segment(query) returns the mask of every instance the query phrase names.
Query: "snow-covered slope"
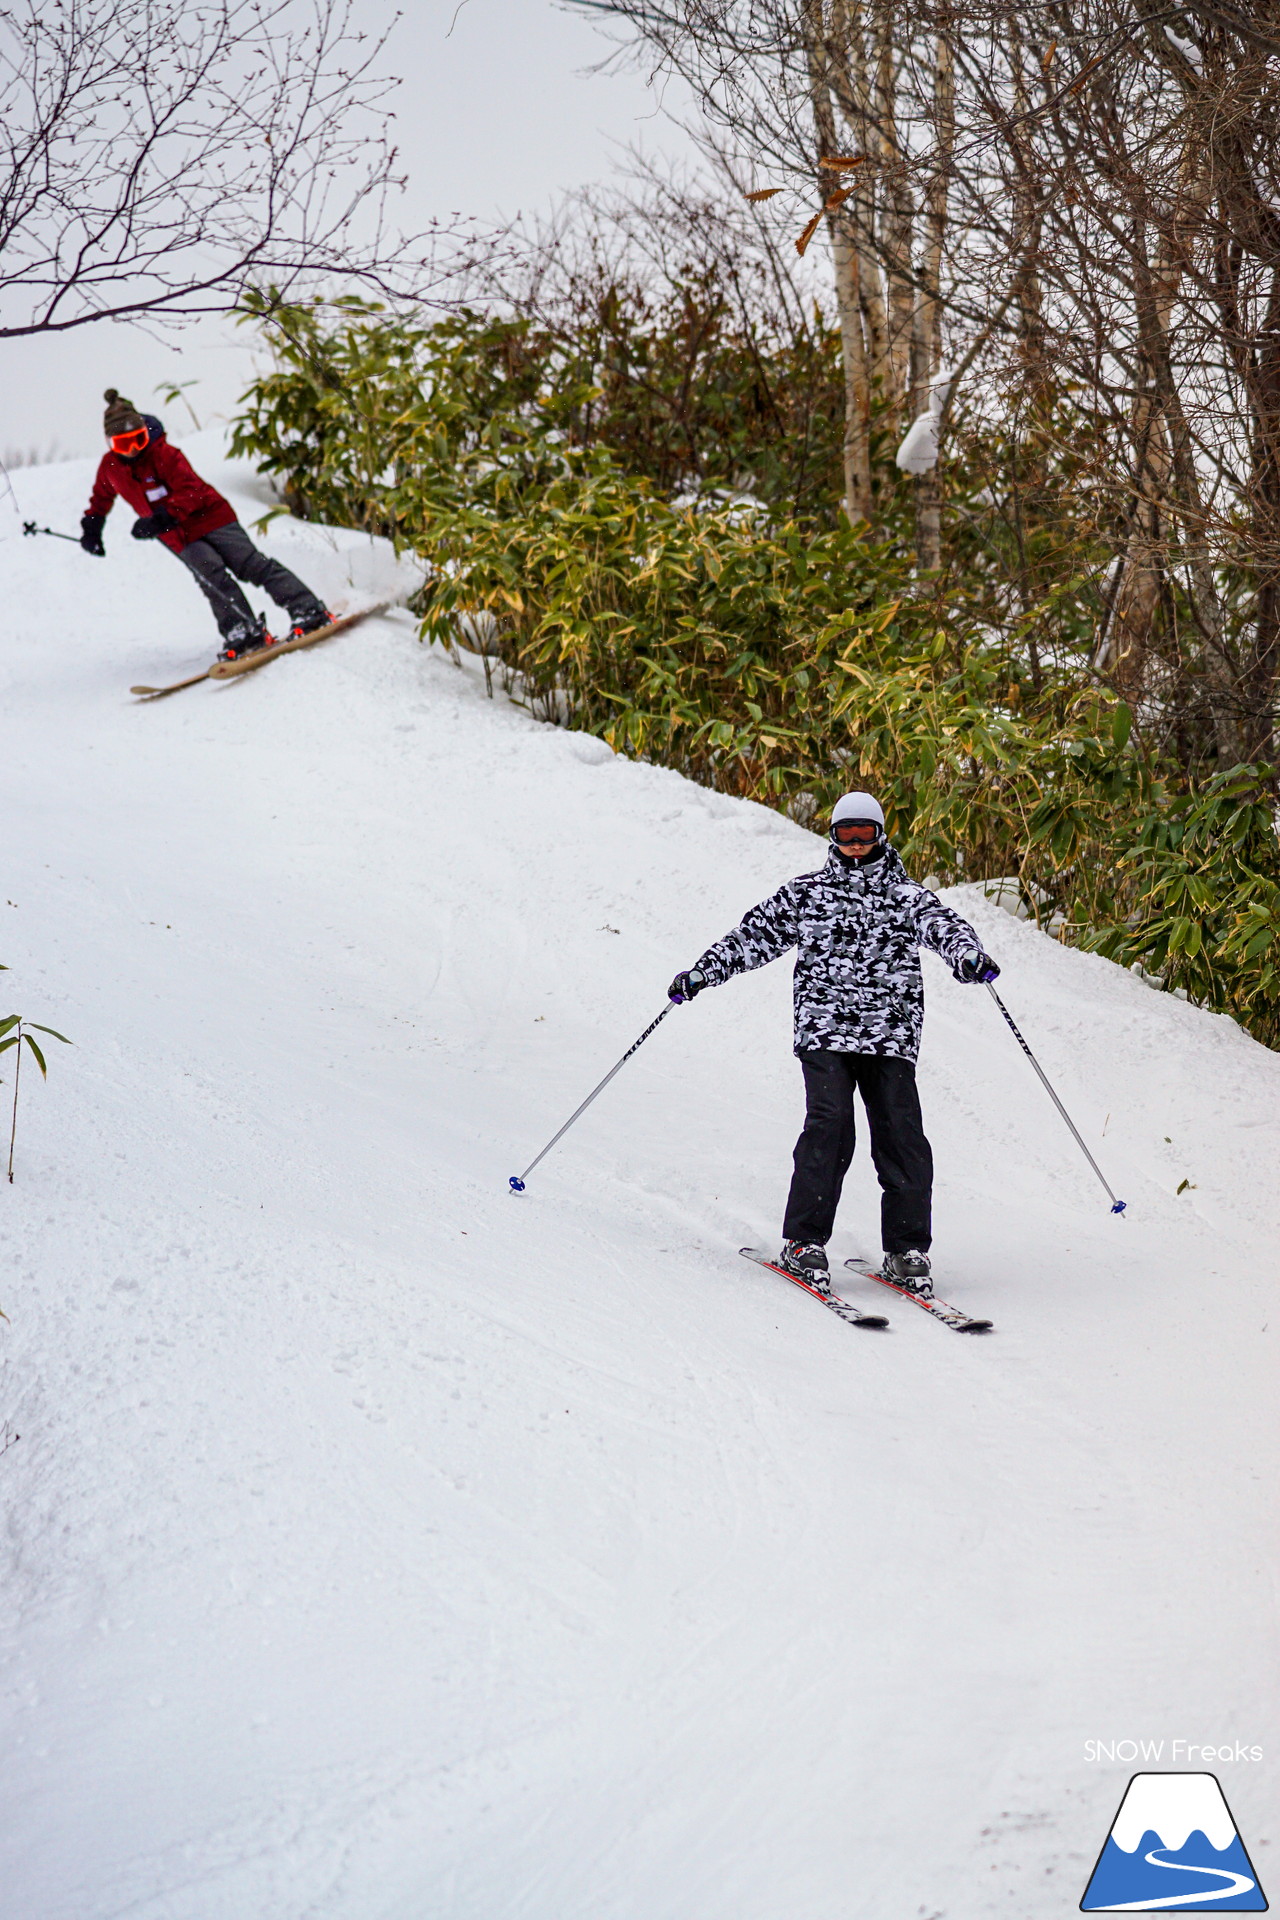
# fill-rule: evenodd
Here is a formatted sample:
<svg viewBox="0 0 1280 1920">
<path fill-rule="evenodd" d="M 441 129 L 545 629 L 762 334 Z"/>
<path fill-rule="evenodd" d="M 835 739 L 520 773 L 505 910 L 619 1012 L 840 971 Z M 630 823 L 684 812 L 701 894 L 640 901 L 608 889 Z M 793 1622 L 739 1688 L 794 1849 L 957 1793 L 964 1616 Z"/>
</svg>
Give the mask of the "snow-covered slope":
<svg viewBox="0 0 1280 1920">
<path fill-rule="evenodd" d="M 733 983 L 671 1016 L 516 1200 L 505 1186 L 662 1005 L 668 978 L 783 878 L 818 863 L 822 843 L 767 810 L 717 796 L 485 697 L 478 674 L 418 645 L 402 612 L 242 679 L 138 706 L 126 689 L 196 670 L 212 653 L 208 614 L 180 566 L 112 520 L 105 564 L 50 539 L 24 541 L 4 509 L 2 1003 L 69 1033 L 44 1085 L 25 1075 L 15 1184 L 0 1191 L 0 1421 L 22 1435 L 0 1458 L 6 1537 L 0 1631 L 0 1914 L 12 1920 L 281 1920 L 1037 1920 L 1074 1911 L 1131 1767 L 1086 1760 L 1089 1739 L 1262 1743 L 1266 1759 L 1216 1767 L 1264 1877 L 1276 1730 L 1274 1360 L 1280 1060 L 1239 1032 L 960 893 L 1004 970 L 1001 990 L 1131 1212 L 1117 1221 L 988 999 L 930 961 L 922 1091 L 939 1169 L 934 1263 L 951 1298 L 995 1318 L 995 1335 L 968 1341 L 891 1302 L 891 1334 L 853 1332 L 734 1251 L 776 1237 L 801 1105 L 783 965 Z M 283 524 L 270 543 L 333 601 L 398 584 L 388 554 L 355 536 Z M 75 529 L 88 464 L 19 473 L 22 514 Z M 860 1149 L 833 1250 L 876 1251 L 875 1187 Z M 265 492 L 201 438 L 187 448 L 253 519 Z"/>
</svg>

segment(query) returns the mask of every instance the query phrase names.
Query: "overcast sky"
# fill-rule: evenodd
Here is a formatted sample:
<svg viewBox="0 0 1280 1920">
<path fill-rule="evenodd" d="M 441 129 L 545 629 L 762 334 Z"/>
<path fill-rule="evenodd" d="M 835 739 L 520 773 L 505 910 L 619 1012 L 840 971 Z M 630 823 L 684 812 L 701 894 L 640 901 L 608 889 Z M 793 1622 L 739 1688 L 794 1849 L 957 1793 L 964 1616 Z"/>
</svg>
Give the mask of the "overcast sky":
<svg viewBox="0 0 1280 1920">
<path fill-rule="evenodd" d="M 411 229 L 456 212 L 485 218 L 551 204 L 558 192 L 611 175 L 621 149 L 637 142 L 653 153 L 686 153 L 688 147 L 664 110 L 675 102 L 658 98 L 639 72 L 591 73 L 611 53 L 610 43 L 588 17 L 540 0 L 413 0 L 386 49 L 386 66 L 405 80 L 396 97 L 397 135 L 409 180 L 400 218 Z M 156 388 L 167 382 L 194 381 L 189 400 L 202 425 L 229 412 L 252 367 L 246 334 L 215 321 L 179 332 L 99 323 L 61 335 L 0 344 L 0 451 L 79 454 L 101 449 L 102 389 L 114 385 L 141 406 L 156 407 Z M 392 10 L 384 0 L 357 0 L 372 26 L 385 21 Z M 191 425 L 181 405 L 163 410 L 175 433 Z"/>
</svg>

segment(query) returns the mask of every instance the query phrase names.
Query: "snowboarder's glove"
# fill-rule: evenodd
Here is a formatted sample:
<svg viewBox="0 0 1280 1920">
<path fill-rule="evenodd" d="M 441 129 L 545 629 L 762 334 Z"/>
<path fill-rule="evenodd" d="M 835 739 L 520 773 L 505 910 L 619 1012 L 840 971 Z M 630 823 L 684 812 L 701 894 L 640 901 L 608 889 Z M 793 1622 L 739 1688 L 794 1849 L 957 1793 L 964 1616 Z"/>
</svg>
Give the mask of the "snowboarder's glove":
<svg viewBox="0 0 1280 1920">
<path fill-rule="evenodd" d="M 82 516 L 81 527 L 80 545 L 86 553 L 99 557 L 105 557 L 105 549 L 102 538 L 105 515 L 86 514 Z"/>
<path fill-rule="evenodd" d="M 164 508 L 157 508 L 151 515 L 137 519 L 131 530 L 133 538 L 140 540 L 151 539 L 176 528 L 177 522 Z"/>
<path fill-rule="evenodd" d="M 705 975 L 696 968 L 678 973 L 673 980 L 668 990 L 669 1000 L 679 1003 L 688 1000 L 692 1000 L 707 983 Z"/>
<path fill-rule="evenodd" d="M 999 977 L 1000 969 L 990 956 L 980 950 L 964 955 L 954 969 L 954 977 L 961 982 L 972 984 L 984 984 L 992 982 Z"/>
</svg>

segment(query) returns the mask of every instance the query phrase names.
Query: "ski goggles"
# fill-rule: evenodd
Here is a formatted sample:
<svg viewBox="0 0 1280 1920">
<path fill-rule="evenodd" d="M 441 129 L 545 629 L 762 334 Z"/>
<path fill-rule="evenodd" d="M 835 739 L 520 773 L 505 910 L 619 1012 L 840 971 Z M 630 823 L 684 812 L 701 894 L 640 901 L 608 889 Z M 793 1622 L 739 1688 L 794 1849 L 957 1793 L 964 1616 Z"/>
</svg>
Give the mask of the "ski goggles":
<svg viewBox="0 0 1280 1920">
<path fill-rule="evenodd" d="M 884 828 L 873 821 L 843 820 L 832 825 L 831 838 L 840 849 L 858 852 L 867 852 L 884 841 Z"/>
<path fill-rule="evenodd" d="M 110 443 L 113 451 L 122 456 L 130 456 L 141 452 L 147 446 L 150 436 L 148 428 L 144 425 L 139 428 L 111 436 Z"/>
</svg>

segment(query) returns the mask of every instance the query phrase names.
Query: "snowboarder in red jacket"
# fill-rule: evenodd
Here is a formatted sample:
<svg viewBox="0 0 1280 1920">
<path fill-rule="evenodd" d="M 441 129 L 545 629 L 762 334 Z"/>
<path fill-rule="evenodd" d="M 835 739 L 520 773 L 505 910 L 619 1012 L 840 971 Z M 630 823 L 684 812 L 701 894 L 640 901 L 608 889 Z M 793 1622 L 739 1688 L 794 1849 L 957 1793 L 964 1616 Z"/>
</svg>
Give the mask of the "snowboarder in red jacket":
<svg viewBox="0 0 1280 1920">
<path fill-rule="evenodd" d="M 82 518 L 81 546 L 92 555 L 104 557 L 103 526 L 118 494 L 139 515 L 130 531 L 139 540 L 157 538 L 189 568 L 211 605 L 224 645 L 218 657 L 231 660 L 270 642 L 263 617 L 255 616 L 237 582 L 242 579 L 257 585 L 290 614 L 292 638 L 327 624 L 332 616 L 300 578 L 253 546 L 229 502 L 195 472 L 183 454 L 168 443 L 159 420 L 141 414 L 114 389 L 107 389 L 104 428 L 111 447 L 99 465 L 86 514 Z"/>
</svg>

